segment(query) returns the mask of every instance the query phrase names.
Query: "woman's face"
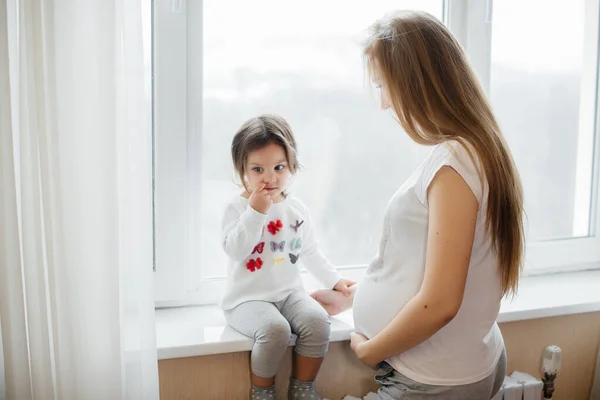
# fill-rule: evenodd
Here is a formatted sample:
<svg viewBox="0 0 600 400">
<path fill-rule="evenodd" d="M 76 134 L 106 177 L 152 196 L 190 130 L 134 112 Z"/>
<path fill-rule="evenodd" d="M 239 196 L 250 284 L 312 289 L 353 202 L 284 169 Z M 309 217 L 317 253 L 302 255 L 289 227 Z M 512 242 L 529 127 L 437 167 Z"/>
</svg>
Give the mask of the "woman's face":
<svg viewBox="0 0 600 400">
<path fill-rule="evenodd" d="M 386 110 L 391 107 L 391 103 L 388 90 L 386 86 L 381 78 L 382 75 L 378 66 L 375 65 L 373 77 L 373 83 L 377 89 L 379 93 L 380 99 L 380 105 L 382 110 Z"/>
</svg>

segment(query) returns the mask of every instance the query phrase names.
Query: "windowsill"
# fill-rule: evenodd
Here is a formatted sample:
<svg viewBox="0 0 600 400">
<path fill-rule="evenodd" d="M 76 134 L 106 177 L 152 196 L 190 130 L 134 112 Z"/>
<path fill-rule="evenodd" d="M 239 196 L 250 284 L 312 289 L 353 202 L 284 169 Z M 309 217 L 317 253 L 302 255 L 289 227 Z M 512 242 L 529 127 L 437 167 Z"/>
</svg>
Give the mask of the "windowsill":
<svg viewBox="0 0 600 400">
<path fill-rule="evenodd" d="M 216 305 L 160 309 L 156 309 L 156 334 L 159 360 L 246 351 L 251 349 L 253 341 L 227 326 L 221 310 Z M 527 277 L 522 279 L 518 296 L 511 302 L 504 302 L 501 308 L 498 323 L 600 311 L 600 270 L 568 273 Z M 331 341 L 343 341 L 348 339 L 354 325 L 351 310 L 332 318 L 332 326 Z"/>
</svg>

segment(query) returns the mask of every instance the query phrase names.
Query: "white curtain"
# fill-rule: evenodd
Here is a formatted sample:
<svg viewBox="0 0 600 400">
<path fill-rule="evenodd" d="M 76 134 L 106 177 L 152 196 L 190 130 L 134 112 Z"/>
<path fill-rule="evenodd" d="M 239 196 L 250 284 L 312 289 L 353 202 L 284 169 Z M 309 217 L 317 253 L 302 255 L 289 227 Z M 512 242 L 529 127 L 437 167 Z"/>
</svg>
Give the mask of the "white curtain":
<svg viewBox="0 0 600 400">
<path fill-rule="evenodd" d="M 2 330 L 4 381 L 7 399 L 78 399 L 158 399 L 158 381 L 152 281 L 152 163 L 150 53 L 150 0 L 0 0 L 0 326 Z"/>
</svg>

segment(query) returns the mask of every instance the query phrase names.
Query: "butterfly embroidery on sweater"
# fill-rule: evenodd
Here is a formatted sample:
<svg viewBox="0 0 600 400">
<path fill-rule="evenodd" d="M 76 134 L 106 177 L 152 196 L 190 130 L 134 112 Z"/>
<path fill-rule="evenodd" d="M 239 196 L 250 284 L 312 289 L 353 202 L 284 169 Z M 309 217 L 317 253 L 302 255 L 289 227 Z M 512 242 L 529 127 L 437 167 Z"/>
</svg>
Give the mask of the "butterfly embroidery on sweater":
<svg viewBox="0 0 600 400">
<path fill-rule="evenodd" d="M 292 264 L 294 264 L 298 261 L 300 254 L 296 255 L 295 255 L 291 253 L 289 253 L 290 260 Z"/>
<path fill-rule="evenodd" d="M 272 235 L 275 235 L 283 226 L 283 225 L 280 219 L 276 221 L 270 221 L 267 228 Z"/>
<path fill-rule="evenodd" d="M 300 249 L 302 245 L 302 239 L 300 238 L 293 238 L 290 244 L 290 250 L 294 251 L 295 250 Z"/>
<path fill-rule="evenodd" d="M 277 264 L 282 262 L 286 259 L 284 258 L 275 258 L 274 260 L 274 264 Z"/>
<path fill-rule="evenodd" d="M 265 242 L 261 242 L 255 246 L 252 252 L 252 254 L 257 253 L 262 254 L 263 250 L 264 250 Z"/>
<path fill-rule="evenodd" d="M 281 241 L 280 243 L 277 243 L 273 241 L 270 242 L 270 247 L 272 252 L 280 251 L 283 252 L 285 247 L 285 241 Z"/>
<path fill-rule="evenodd" d="M 259 257 L 255 259 L 257 260 L 251 259 L 247 262 L 246 266 L 249 271 L 254 272 L 257 270 L 261 269 L 263 262 L 261 258 Z"/>
<path fill-rule="evenodd" d="M 290 225 L 290 226 L 296 233 L 298 232 L 298 228 L 304 223 L 304 220 L 301 221 L 297 220 L 296 221 L 295 225 Z"/>
</svg>

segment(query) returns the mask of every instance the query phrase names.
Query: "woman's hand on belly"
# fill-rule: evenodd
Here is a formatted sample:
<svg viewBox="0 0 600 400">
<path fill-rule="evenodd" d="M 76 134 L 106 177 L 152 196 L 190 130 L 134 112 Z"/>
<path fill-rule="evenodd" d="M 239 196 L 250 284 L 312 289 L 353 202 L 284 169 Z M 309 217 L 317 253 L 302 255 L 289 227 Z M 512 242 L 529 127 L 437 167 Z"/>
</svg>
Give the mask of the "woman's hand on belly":
<svg viewBox="0 0 600 400">
<path fill-rule="evenodd" d="M 350 295 L 348 296 L 340 291 L 327 289 L 319 289 L 309 294 L 313 298 L 327 311 L 329 315 L 333 316 L 350 309 L 352 307 L 354 299 L 354 294 L 357 287 L 356 284 L 349 287 Z"/>
<path fill-rule="evenodd" d="M 351 348 L 355 353 L 357 357 L 364 365 L 368 366 L 373 369 L 376 369 L 379 364 L 382 360 L 376 360 L 369 356 L 370 352 L 366 351 L 369 343 L 367 338 L 363 335 L 355 332 L 350 333 L 350 344 Z"/>
</svg>

